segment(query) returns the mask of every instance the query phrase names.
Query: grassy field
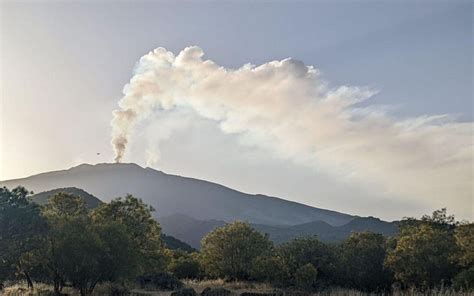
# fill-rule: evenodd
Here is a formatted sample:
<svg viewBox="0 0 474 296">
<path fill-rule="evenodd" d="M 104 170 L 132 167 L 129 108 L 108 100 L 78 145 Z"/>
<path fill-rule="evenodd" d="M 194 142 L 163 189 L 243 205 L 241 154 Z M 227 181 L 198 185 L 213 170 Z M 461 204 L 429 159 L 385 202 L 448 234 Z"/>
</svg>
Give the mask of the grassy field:
<svg viewBox="0 0 474 296">
<path fill-rule="evenodd" d="M 260 283 L 244 282 L 226 282 L 222 280 L 215 280 L 193 281 L 185 281 L 185 286 L 192 288 L 199 294 L 207 287 L 215 288 L 219 287 L 223 287 L 231 291 L 233 296 L 237 296 L 244 292 L 269 293 L 276 290 L 272 286 Z M 384 294 L 366 293 L 358 291 L 339 288 L 335 288 L 325 291 L 312 293 L 307 295 L 322 296 L 380 296 L 384 295 L 403 296 L 474 296 L 474 292 L 459 292 L 449 289 L 436 289 L 423 292 L 412 290 L 400 291 L 388 294 Z M 36 282 L 34 290 L 28 290 L 26 283 L 21 282 L 6 286 L 0 295 L 11 296 L 28 296 L 53 295 L 53 287 L 49 285 Z M 141 290 L 135 289 L 131 291 L 131 296 L 143 296 L 147 295 L 160 296 L 170 296 L 171 291 Z M 101 296 L 110 295 L 110 284 L 102 284 L 94 290 L 93 296 Z M 67 287 L 62 290 L 64 295 L 77 296 L 80 294 L 75 290 Z M 295 295 L 295 293 L 283 293 L 289 295 Z"/>
</svg>

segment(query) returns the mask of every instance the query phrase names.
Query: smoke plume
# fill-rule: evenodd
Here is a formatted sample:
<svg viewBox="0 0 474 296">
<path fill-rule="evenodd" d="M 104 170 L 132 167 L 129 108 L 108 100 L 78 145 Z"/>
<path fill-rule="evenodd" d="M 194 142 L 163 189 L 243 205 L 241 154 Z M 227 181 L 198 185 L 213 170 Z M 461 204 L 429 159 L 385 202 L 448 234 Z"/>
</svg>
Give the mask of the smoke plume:
<svg viewBox="0 0 474 296">
<path fill-rule="evenodd" d="M 473 160 L 472 122 L 456 122 L 446 115 L 416 117 L 401 120 L 392 117 L 381 109 L 364 101 L 370 99 L 376 92 L 370 89 L 344 86 L 332 88 L 323 80 L 317 69 L 290 58 L 266 63 L 259 66 L 247 64 L 237 69 L 228 69 L 203 58 L 204 52 L 198 47 L 188 47 L 176 55 L 163 48 L 157 48 L 140 59 L 129 84 L 124 87 L 124 97 L 120 100 L 118 109 L 113 112 L 112 128 L 112 144 L 116 154 L 115 161 L 120 162 L 123 158 L 131 135 L 136 125 L 151 116 L 181 109 L 191 110 L 197 115 L 216 122 L 224 133 L 236 134 L 247 142 L 270 151 L 281 157 L 322 169 L 330 173 L 367 186 L 378 192 L 409 198 L 417 197 L 445 202 L 454 196 L 467 206 L 472 202 Z"/>
</svg>

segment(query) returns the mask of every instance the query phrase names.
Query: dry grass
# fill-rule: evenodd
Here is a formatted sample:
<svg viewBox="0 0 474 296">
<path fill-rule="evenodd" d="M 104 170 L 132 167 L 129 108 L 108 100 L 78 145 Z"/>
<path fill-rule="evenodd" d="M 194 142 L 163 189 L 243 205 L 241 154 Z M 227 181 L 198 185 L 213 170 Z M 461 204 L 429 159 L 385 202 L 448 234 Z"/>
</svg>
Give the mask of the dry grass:
<svg viewBox="0 0 474 296">
<path fill-rule="evenodd" d="M 54 290 L 52 286 L 47 284 L 41 283 L 35 283 L 33 289 L 29 289 L 26 282 L 18 282 L 11 285 L 7 285 L 2 292 L 0 292 L 1 295 L 10 296 L 37 296 L 42 295 L 40 296 L 52 295 L 54 294 Z M 66 294 L 73 296 L 78 295 L 78 294 L 74 289 L 70 288 L 65 288 L 63 292 Z"/>
<path fill-rule="evenodd" d="M 221 279 L 216 279 L 214 280 L 202 280 L 198 281 L 194 280 L 184 280 L 185 285 L 194 289 L 199 293 L 203 290 L 208 287 L 212 288 L 223 287 L 234 292 L 238 293 L 250 291 L 259 292 L 269 292 L 275 290 L 271 285 L 263 283 L 250 282 L 244 281 L 232 281 L 228 282 Z"/>
<path fill-rule="evenodd" d="M 400 291 L 396 291 L 389 293 L 367 293 L 356 290 L 345 289 L 341 288 L 334 288 L 327 291 L 315 293 L 312 295 L 317 296 L 474 296 L 474 292 L 462 292 L 456 291 L 452 289 L 432 289 L 424 292 L 413 289 L 409 290 Z"/>
<path fill-rule="evenodd" d="M 415 290 L 397 291 L 393 293 L 380 294 L 368 293 L 364 293 L 359 291 L 339 288 L 334 288 L 329 290 L 311 294 L 314 296 L 474 296 L 474 292 L 457 292 L 451 289 L 435 289 L 424 292 Z M 268 284 L 249 282 L 237 281 L 229 282 L 220 279 L 216 280 L 204 280 L 200 281 L 186 280 L 185 285 L 194 289 L 199 293 L 207 287 L 215 288 L 222 287 L 232 291 L 232 295 L 238 295 L 243 292 L 257 292 L 262 293 L 274 291 L 274 288 Z M 33 290 L 29 290 L 25 281 L 6 286 L 0 295 L 11 296 L 40 296 L 53 295 L 53 289 L 51 285 L 40 283 L 36 283 Z M 145 295 L 156 296 L 168 296 L 172 293 L 169 291 L 154 291 L 132 290 L 131 296 L 141 296 Z M 97 287 L 92 296 L 104 296 L 109 294 L 108 284 L 104 284 Z M 63 293 L 72 296 L 80 295 L 77 291 L 71 288 L 64 288 Z"/>
</svg>

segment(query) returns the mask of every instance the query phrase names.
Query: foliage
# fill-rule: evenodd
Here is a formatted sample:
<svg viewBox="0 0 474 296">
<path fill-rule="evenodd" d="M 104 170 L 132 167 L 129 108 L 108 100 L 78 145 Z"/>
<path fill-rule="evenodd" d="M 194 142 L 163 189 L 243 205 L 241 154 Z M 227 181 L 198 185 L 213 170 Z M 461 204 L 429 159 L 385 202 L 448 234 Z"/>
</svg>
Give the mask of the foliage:
<svg viewBox="0 0 474 296">
<path fill-rule="evenodd" d="M 164 272 L 157 272 L 139 276 L 136 280 L 137 284 L 142 288 L 154 288 L 162 290 L 174 290 L 183 287 L 183 283 L 176 278 L 176 277 L 171 274 Z"/>
<path fill-rule="evenodd" d="M 56 291 L 60 291 L 65 282 L 69 282 L 80 291 L 81 295 L 90 294 L 98 283 L 108 281 L 118 281 L 134 275 L 138 265 L 137 259 L 138 255 L 134 247 L 132 238 L 127 231 L 126 226 L 116 221 L 109 220 L 99 221 L 91 219 L 84 202 L 80 197 L 64 193 L 59 193 L 50 198 L 44 209 L 44 215 L 48 221 L 49 226 L 47 256 L 45 256 L 45 264 L 48 268 Z"/>
<path fill-rule="evenodd" d="M 253 261 L 260 256 L 269 253 L 272 245 L 267 236 L 260 233 L 254 229 L 247 223 L 238 221 L 216 229 L 203 238 L 201 250 L 201 262 L 204 269 L 208 275 L 216 277 L 224 277 L 230 279 L 249 279 Z"/>
<path fill-rule="evenodd" d="M 387 246 L 385 237 L 383 235 L 370 232 L 363 232 L 359 233 L 354 233 L 346 240 L 341 244 L 339 254 L 339 267 L 340 285 L 345 287 L 368 291 L 381 291 L 389 288 L 392 281 L 391 274 L 384 266 L 384 260 L 386 256 L 386 252 Z"/>
<path fill-rule="evenodd" d="M 462 271 L 458 274 L 457 274 L 453 280 L 453 285 L 456 289 L 460 290 L 471 291 L 474 289 L 474 266 L 471 266 L 471 267 Z"/>
<path fill-rule="evenodd" d="M 454 235 L 456 243 L 458 247 L 458 253 L 457 260 L 461 266 L 465 267 L 474 266 L 474 223 L 466 223 L 458 226 L 455 231 Z"/>
<path fill-rule="evenodd" d="M 455 254 L 457 250 L 453 234 L 454 225 L 452 217 L 446 215 L 445 209 L 434 212 L 432 218 L 424 216 L 422 220 L 414 222 L 402 223 L 399 235 L 396 238 L 396 245 L 388 254 L 386 260 L 386 266 L 393 270 L 395 278 L 401 282 L 404 286 L 434 287 L 442 284 L 449 284 L 450 279 L 456 274 L 457 268 L 452 259 L 452 254 Z"/>
<path fill-rule="evenodd" d="M 317 269 L 310 263 L 308 263 L 298 268 L 295 273 L 295 283 L 298 288 L 301 288 L 305 290 L 311 290 L 315 288 L 317 283 L 316 281 L 317 277 Z"/>
<path fill-rule="evenodd" d="M 12 190 L 0 188 L 0 281 L 25 279 L 31 293 L 39 290 L 32 286 L 36 282 L 51 283 L 56 295 L 74 288 L 82 295 L 93 294 L 96 286 L 102 286 L 98 294 L 125 295 L 130 294 L 129 283 L 135 283 L 144 288 L 149 287 L 176 291 L 174 295 L 195 295 L 195 290 L 183 289 L 182 279 L 219 278 L 229 280 L 253 280 L 252 285 L 265 285 L 269 283 L 302 294 L 338 286 L 370 292 L 387 292 L 392 285 L 400 283 L 402 288 L 454 295 L 450 287 L 463 291 L 474 289 L 474 223 L 458 223 L 444 208 L 420 219 L 407 218 L 400 222 L 398 235 L 390 238 L 371 232 L 354 233 L 339 245 L 326 245 L 314 237 L 302 237 L 275 247 L 266 236 L 255 230 L 247 223 L 235 222 L 214 230 L 203 239 L 200 254 L 178 241 L 167 239 L 152 216 L 153 209 L 131 195 L 113 200 L 94 209 L 88 209 L 82 197 L 58 191 L 43 207 L 32 203 L 27 189 L 19 187 Z M 220 286 L 233 284 L 236 289 L 245 290 L 240 282 L 221 282 Z M 208 295 L 229 294 L 227 290 L 207 290 Z M 165 249 L 163 239 L 170 241 L 176 249 Z M 271 289 L 266 288 L 266 292 L 276 295 Z"/>
<path fill-rule="evenodd" d="M 321 242 L 315 237 L 308 237 L 306 238 L 299 238 L 287 243 L 280 245 L 275 251 L 275 256 L 281 258 L 281 265 L 285 266 L 285 270 L 287 270 L 287 277 L 282 281 L 286 285 L 295 285 L 296 283 L 295 275 L 298 269 L 308 264 L 310 264 L 318 270 L 318 278 L 323 282 L 329 282 L 333 277 L 335 270 L 335 258 L 333 249 L 327 245 Z"/>
<path fill-rule="evenodd" d="M 161 229 L 158 223 L 153 218 L 151 214 L 154 210 L 151 206 L 145 205 L 142 200 L 128 194 L 124 199 L 118 198 L 107 204 L 103 204 L 92 212 L 92 218 L 95 223 L 99 223 L 115 222 L 119 223 L 125 227 L 127 232 L 132 240 L 133 248 L 138 251 L 139 268 L 140 273 L 147 273 L 160 271 L 164 270 L 166 263 L 166 258 L 163 251 L 164 249 L 161 237 Z"/>
<path fill-rule="evenodd" d="M 289 278 L 291 278 L 290 271 L 283 258 L 274 251 L 270 256 L 266 255 L 257 257 L 253 262 L 251 272 L 252 279 L 263 282 L 268 282 L 280 285 L 284 284 L 289 282 Z"/>
<path fill-rule="evenodd" d="M 192 288 L 182 288 L 178 290 L 171 293 L 171 296 L 197 296 L 197 295 L 196 291 Z"/>
<path fill-rule="evenodd" d="M 207 287 L 202 291 L 201 295 L 204 296 L 227 296 L 231 295 L 231 291 L 222 287 L 215 288 Z"/>
<path fill-rule="evenodd" d="M 10 191 L 4 187 L 0 189 L 0 283 L 8 278 L 12 278 L 14 274 L 20 275 L 26 279 L 31 288 L 33 284 L 31 277 L 31 272 L 34 266 L 30 264 L 34 253 L 40 248 L 46 228 L 46 224 L 40 213 L 40 207 L 29 200 L 28 196 L 29 192 L 24 187 L 18 187 Z"/>
<path fill-rule="evenodd" d="M 201 268 L 198 257 L 198 253 L 188 253 L 181 250 L 172 251 L 172 258 L 168 268 L 170 272 L 174 274 L 177 278 L 182 279 L 195 279 L 201 277 Z"/>
</svg>

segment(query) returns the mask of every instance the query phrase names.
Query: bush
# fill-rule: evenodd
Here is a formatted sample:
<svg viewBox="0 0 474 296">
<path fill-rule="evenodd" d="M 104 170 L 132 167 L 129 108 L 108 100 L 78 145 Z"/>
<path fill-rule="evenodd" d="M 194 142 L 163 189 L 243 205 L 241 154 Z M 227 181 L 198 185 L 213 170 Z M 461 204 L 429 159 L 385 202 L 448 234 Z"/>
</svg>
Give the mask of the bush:
<svg viewBox="0 0 474 296">
<path fill-rule="evenodd" d="M 179 289 L 183 287 L 183 283 L 178 279 L 174 276 L 168 273 L 160 272 L 159 273 L 155 273 L 141 276 L 137 278 L 137 284 L 142 288 L 154 288 L 164 290 L 174 290 Z"/>
<path fill-rule="evenodd" d="M 316 287 L 317 271 L 315 267 L 310 263 L 309 263 L 297 269 L 297 270 L 295 274 L 295 283 L 297 287 L 302 289 L 305 290 L 311 290 L 315 288 Z"/>
<path fill-rule="evenodd" d="M 253 292 L 244 292 L 239 295 L 241 296 L 283 296 L 283 292 L 281 291 L 274 291 L 272 292 L 265 293 Z"/>
<path fill-rule="evenodd" d="M 193 288 L 183 288 L 181 289 L 180 289 L 171 293 L 171 296 L 196 296 L 197 294 Z"/>
<path fill-rule="evenodd" d="M 474 267 L 472 267 L 468 269 L 461 272 L 454 278 L 453 283 L 455 289 L 460 290 L 464 290 L 469 291 L 474 290 Z"/>
<path fill-rule="evenodd" d="M 126 285 L 118 283 L 112 282 L 107 282 L 100 285 L 96 288 L 94 290 L 94 294 L 97 295 L 104 295 L 119 296 L 123 296 L 130 295 L 130 291 L 129 289 Z"/>
<path fill-rule="evenodd" d="M 222 287 L 214 288 L 213 288 L 208 287 L 204 289 L 201 294 L 203 296 L 229 296 L 231 293 L 232 292 Z"/>
<path fill-rule="evenodd" d="M 169 267 L 169 271 L 173 273 L 177 278 L 182 279 L 194 279 L 199 278 L 201 269 L 198 261 L 196 257 L 186 253 L 184 254 L 179 254 L 178 258 L 173 258 L 171 263 Z"/>
<path fill-rule="evenodd" d="M 257 257 L 269 254 L 271 249 L 272 245 L 267 235 L 264 235 L 254 229 L 247 223 L 237 221 L 223 227 L 217 228 L 205 236 L 201 242 L 201 263 L 208 276 L 213 277 L 221 277 L 230 280 L 248 280 L 251 276 L 252 263 Z"/>
</svg>

